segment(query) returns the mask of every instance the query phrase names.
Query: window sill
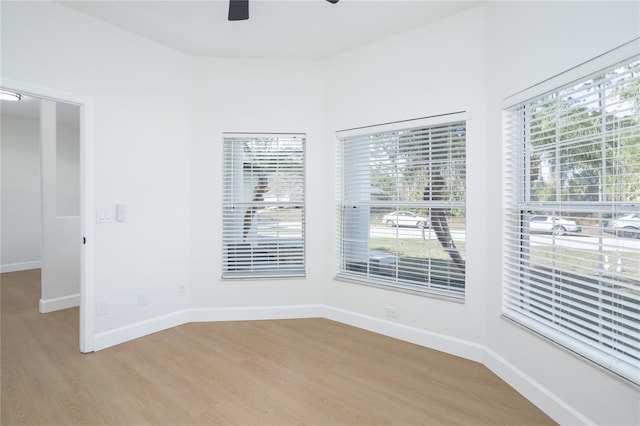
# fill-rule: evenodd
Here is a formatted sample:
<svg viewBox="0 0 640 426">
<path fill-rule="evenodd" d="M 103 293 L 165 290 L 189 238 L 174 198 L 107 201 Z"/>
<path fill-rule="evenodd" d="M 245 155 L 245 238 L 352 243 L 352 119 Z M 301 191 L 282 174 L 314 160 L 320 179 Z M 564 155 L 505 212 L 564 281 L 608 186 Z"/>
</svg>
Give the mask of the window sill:
<svg viewBox="0 0 640 426">
<path fill-rule="evenodd" d="M 431 288 L 419 289 L 415 286 L 384 282 L 385 281 L 379 281 L 372 278 L 360 278 L 342 274 L 336 274 L 334 278 L 337 282 L 338 281 L 361 285 L 392 291 L 400 292 L 417 296 L 432 298 L 457 303 L 465 304 L 465 294 L 455 294 L 445 291 Z"/>
</svg>

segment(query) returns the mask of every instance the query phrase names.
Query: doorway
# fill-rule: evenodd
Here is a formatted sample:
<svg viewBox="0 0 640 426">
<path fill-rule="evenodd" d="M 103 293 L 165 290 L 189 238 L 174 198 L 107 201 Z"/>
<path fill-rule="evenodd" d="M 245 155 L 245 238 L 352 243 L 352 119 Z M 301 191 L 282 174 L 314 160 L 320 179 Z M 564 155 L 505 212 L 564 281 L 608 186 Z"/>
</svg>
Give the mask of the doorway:
<svg viewBox="0 0 640 426">
<path fill-rule="evenodd" d="M 80 252 L 81 248 L 79 171 L 80 125 L 79 106 L 47 99 L 40 99 L 38 116 L 41 175 L 41 269 L 41 296 L 38 310 L 43 314 L 80 305 Z M 12 108 L 19 102 L 11 102 L 8 108 Z"/>
<path fill-rule="evenodd" d="M 27 97 L 41 99 L 43 113 L 48 112 L 49 121 L 59 113 L 64 115 L 65 109 L 78 115 L 79 123 L 79 151 L 77 155 L 79 163 L 79 208 L 77 212 L 72 211 L 73 197 L 67 190 L 54 191 L 53 212 L 54 219 L 62 219 L 56 232 L 64 234 L 65 230 L 74 219 L 79 222 L 80 232 L 73 237 L 75 241 L 70 241 L 71 246 L 76 248 L 79 253 L 79 294 L 75 299 L 67 297 L 47 299 L 43 293 L 40 305 L 41 312 L 47 312 L 49 307 L 53 310 L 64 308 L 66 304 L 79 305 L 79 350 L 85 353 L 94 351 L 94 327 L 93 266 L 93 223 L 91 219 L 93 210 L 93 100 L 87 97 L 63 92 L 51 88 L 41 87 L 18 81 L 2 79 L 2 90 L 17 93 Z M 45 137 L 47 122 L 41 122 L 43 137 Z M 58 181 L 69 180 L 69 176 L 62 176 Z M 43 300 L 52 304 L 43 306 Z M 43 182 L 47 172 L 43 169 Z M 56 105 L 65 105 L 60 109 Z M 43 196 L 43 208 L 46 201 Z M 47 231 L 43 229 L 43 238 Z M 45 242 L 42 255 L 44 257 Z M 52 156 L 57 157 L 55 151 Z M 47 218 L 43 217 L 43 224 Z M 47 273 L 43 269 L 43 276 Z"/>
</svg>

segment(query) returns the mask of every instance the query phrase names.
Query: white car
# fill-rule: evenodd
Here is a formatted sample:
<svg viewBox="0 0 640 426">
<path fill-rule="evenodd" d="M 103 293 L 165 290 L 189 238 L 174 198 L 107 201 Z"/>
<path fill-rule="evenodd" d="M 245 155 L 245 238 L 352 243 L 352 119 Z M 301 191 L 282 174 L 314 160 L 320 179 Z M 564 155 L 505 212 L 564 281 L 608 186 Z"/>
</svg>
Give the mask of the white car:
<svg viewBox="0 0 640 426">
<path fill-rule="evenodd" d="M 614 220 L 611 223 L 612 233 L 620 237 L 627 238 L 640 238 L 640 213 L 632 213 Z"/>
<path fill-rule="evenodd" d="M 535 215 L 530 217 L 530 232 L 547 233 L 552 233 L 555 235 L 564 235 L 568 233 L 576 233 L 581 232 L 581 227 L 577 224 L 575 220 L 565 219 L 558 216 Z"/>
<path fill-rule="evenodd" d="M 383 216 L 382 222 L 390 227 L 400 226 L 404 226 L 422 228 L 429 226 L 429 220 L 423 217 L 415 215 L 414 213 L 407 211 L 396 211 L 389 214 Z"/>
</svg>

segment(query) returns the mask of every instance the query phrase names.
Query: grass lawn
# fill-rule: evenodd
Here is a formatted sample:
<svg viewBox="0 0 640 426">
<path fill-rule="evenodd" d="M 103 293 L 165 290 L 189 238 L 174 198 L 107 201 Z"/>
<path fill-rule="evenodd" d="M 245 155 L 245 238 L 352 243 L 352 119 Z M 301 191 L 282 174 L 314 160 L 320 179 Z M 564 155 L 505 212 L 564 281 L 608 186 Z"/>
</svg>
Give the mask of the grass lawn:
<svg viewBox="0 0 640 426">
<path fill-rule="evenodd" d="M 425 240 L 419 239 L 400 239 L 380 237 L 372 237 L 370 240 L 370 250 L 382 250 L 401 257 L 414 258 L 451 260 L 448 252 L 444 250 L 440 242 L 436 239 Z M 465 253 L 466 245 L 466 241 L 456 241 L 455 243 L 462 257 L 466 259 Z"/>
</svg>

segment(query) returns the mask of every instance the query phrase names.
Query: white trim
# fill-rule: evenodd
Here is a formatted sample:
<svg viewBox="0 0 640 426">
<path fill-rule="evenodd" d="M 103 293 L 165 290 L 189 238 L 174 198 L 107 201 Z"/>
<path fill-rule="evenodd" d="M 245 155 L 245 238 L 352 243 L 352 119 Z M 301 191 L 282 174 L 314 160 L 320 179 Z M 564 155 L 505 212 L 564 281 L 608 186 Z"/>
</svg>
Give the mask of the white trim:
<svg viewBox="0 0 640 426">
<path fill-rule="evenodd" d="M 325 318 L 380 334 L 448 353 L 478 362 L 483 359 L 484 347 L 476 343 L 377 318 L 368 316 L 321 304 L 301 305 L 207 308 L 189 309 L 147 320 L 127 326 L 97 334 L 95 338 L 95 349 L 99 350 L 175 326 L 191 322 L 208 322 L 287 319 L 318 318 Z"/>
<path fill-rule="evenodd" d="M 187 309 L 149 319 L 108 331 L 96 334 L 94 342 L 94 350 L 100 350 L 177 326 L 193 322 L 208 322 L 231 321 L 287 319 L 316 318 L 322 317 L 324 305 L 289 305 L 287 306 L 241 307 L 235 308 L 203 308 Z"/>
<path fill-rule="evenodd" d="M 283 319 L 324 318 L 457 356 L 480 363 L 485 366 L 553 419 L 561 424 L 581 424 L 590 425 L 594 423 L 568 404 L 488 347 L 471 341 L 455 338 L 426 330 L 321 304 L 301 305 L 210 308 L 188 309 L 150 319 L 95 335 L 95 350 L 103 349 L 177 326 L 194 322 L 206 322 Z"/>
<path fill-rule="evenodd" d="M 39 309 L 40 313 L 47 313 L 66 309 L 76 307 L 80 305 L 80 294 L 75 294 L 66 296 L 50 299 L 40 299 L 39 304 Z"/>
<path fill-rule="evenodd" d="M 378 318 L 356 313 L 325 305 L 323 317 L 328 319 L 422 346 L 481 363 L 557 422 L 561 424 L 576 424 L 591 425 L 595 423 L 588 419 L 574 408 L 541 385 L 491 349 L 483 345 L 473 342 L 444 335 Z"/>
<path fill-rule="evenodd" d="M 464 111 L 460 111 L 432 116 L 400 121 L 360 127 L 336 131 L 336 138 L 346 138 L 356 136 L 360 136 L 388 132 L 401 129 L 405 130 L 459 121 L 467 121 L 471 119 L 471 113 Z"/>
<path fill-rule="evenodd" d="M 491 349 L 486 347 L 484 349 L 484 357 L 480 362 L 544 412 L 555 421 L 561 424 L 567 424 L 594 425 L 595 423 L 583 415 L 574 408 L 537 382 Z"/>
<path fill-rule="evenodd" d="M 551 77 L 539 83 L 527 88 L 504 99 L 502 109 L 508 109 L 533 98 L 539 97 L 544 94 L 574 82 L 610 66 L 640 53 L 640 37 L 626 43 L 603 54 Z"/>
<path fill-rule="evenodd" d="M 306 138 L 307 136 L 306 132 L 285 133 L 271 132 L 250 132 L 246 133 L 240 132 L 222 132 L 223 139 L 227 137 L 232 138 L 245 139 L 260 138 L 289 138 L 293 139 L 298 138 Z"/>
<path fill-rule="evenodd" d="M 468 359 L 473 361 L 480 362 L 483 356 L 484 347 L 480 344 L 409 326 L 394 322 L 349 311 L 334 307 L 325 306 L 323 317 L 329 319 L 342 323 L 408 342 Z"/>
<path fill-rule="evenodd" d="M 242 320 L 262 320 L 285 319 L 321 318 L 325 309 L 325 305 L 284 305 L 282 306 L 269 306 L 226 308 L 198 308 L 189 310 L 189 322 L 241 321 Z"/>
<path fill-rule="evenodd" d="M 416 344 L 479 362 L 483 359 L 485 348 L 480 344 L 381 319 L 321 304 L 311 304 L 307 305 L 258 306 L 248 307 L 198 308 L 180 311 L 101 333 L 96 335 L 96 351 L 178 325 L 193 322 L 208 322 L 287 319 L 318 318 L 324 318 Z"/>
<path fill-rule="evenodd" d="M 36 261 L 22 262 L 14 263 L 10 264 L 0 265 L 0 273 L 4 273 L 13 272 L 23 271 L 37 269 L 41 268 L 41 261 Z"/>
<path fill-rule="evenodd" d="M 81 212 L 80 210 L 81 235 L 87 240 L 81 252 L 80 297 L 79 346 L 81 352 L 92 352 L 94 348 L 94 323 L 95 311 L 93 269 L 94 263 L 93 238 L 93 180 L 94 168 L 93 164 L 94 130 L 94 113 L 93 98 L 69 93 L 28 83 L 5 78 L 0 78 L 0 87 L 31 96 L 71 103 L 80 106 L 81 129 L 80 154 L 80 165 L 81 171 L 80 184 Z"/>
<path fill-rule="evenodd" d="M 80 214 L 81 232 L 85 242 L 81 251 L 81 292 L 80 315 L 80 351 L 85 353 L 95 351 L 94 341 L 95 298 L 94 293 L 94 182 L 94 107 L 92 99 L 88 99 L 81 105 L 81 133 L 82 137 L 81 150 L 81 177 L 80 181 L 81 189 L 81 209 Z"/>
<path fill-rule="evenodd" d="M 155 333 L 188 323 L 189 317 L 189 310 L 182 310 L 176 312 L 145 320 L 101 333 L 97 333 L 94 338 L 94 350 L 100 350 Z"/>
</svg>

